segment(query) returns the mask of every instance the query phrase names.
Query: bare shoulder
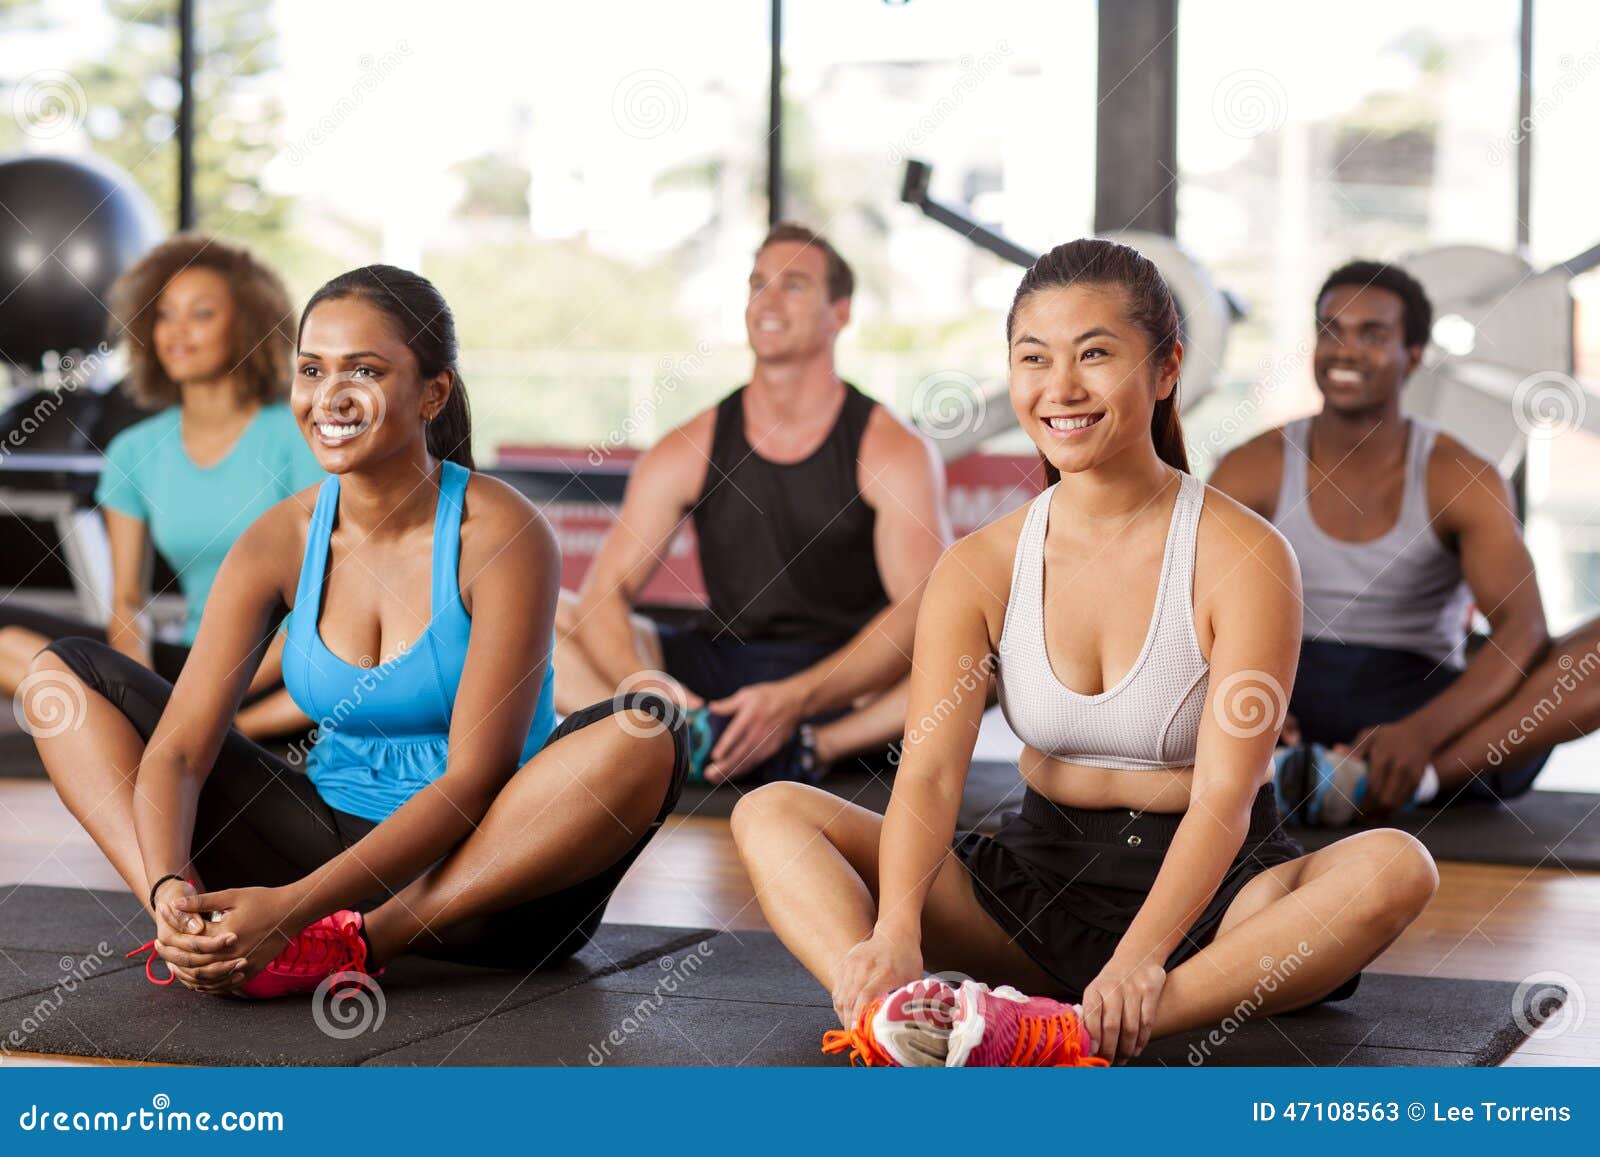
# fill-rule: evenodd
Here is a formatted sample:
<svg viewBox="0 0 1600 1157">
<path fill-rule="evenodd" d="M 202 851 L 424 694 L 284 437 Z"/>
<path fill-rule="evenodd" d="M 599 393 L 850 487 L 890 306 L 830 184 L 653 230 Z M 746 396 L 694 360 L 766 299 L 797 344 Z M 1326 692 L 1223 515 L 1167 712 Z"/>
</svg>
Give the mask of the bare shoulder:
<svg viewBox="0 0 1600 1157">
<path fill-rule="evenodd" d="M 1509 485 L 1493 464 L 1451 435 L 1439 431 L 1428 461 L 1426 475 L 1429 507 L 1434 516 L 1442 520 L 1448 529 L 1457 529 L 1457 519 L 1462 517 L 1503 515 L 1515 519 L 1515 510 Z"/>
<path fill-rule="evenodd" d="M 944 589 L 967 593 L 966 597 L 983 605 L 987 611 L 998 610 L 1002 616 L 1010 594 L 1012 576 L 1018 543 L 1029 505 L 1025 505 L 983 526 L 957 541 L 945 551 L 936 568 L 933 582 Z"/>
<path fill-rule="evenodd" d="M 880 486 L 903 496 L 913 488 L 922 488 L 932 496 L 941 487 L 945 473 L 943 460 L 934 441 L 890 412 L 886 406 L 878 405 L 872 410 L 863 434 L 859 454 L 862 491 L 871 500 Z"/>
<path fill-rule="evenodd" d="M 266 576 L 280 591 L 286 603 L 292 605 L 309 535 L 309 528 L 321 484 L 316 483 L 281 499 L 251 523 L 238 538 L 228 552 L 230 558 L 237 556 L 244 560 L 250 574 Z"/>
<path fill-rule="evenodd" d="M 712 450 L 717 408 L 712 407 L 697 414 L 665 434 L 638 459 L 630 474 L 629 489 L 633 491 L 635 482 L 639 482 L 653 493 L 683 496 L 697 492 L 703 483 Z"/>
<path fill-rule="evenodd" d="M 1210 486 L 1231 496 L 1263 516 L 1271 515 L 1281 483 L 1284 458 L 1284 441 L 1282 427 L 1275 427 L 1255 436 L 1227 453 L 1217 465 L 1210 478 Z"/>
<path fill-rule="evenodd" d="M 1213 486 L 1206 486 L 1197 535 L 1194 597 L 1196 602 L 1209 601 L 1226 591 L 1237 590 L 1246 598 L 1263 585 L 1288 587 L 1297 597 L 1300 587 L 1298 562 L 1288 541 L 1269 521 L 1240 501 Z"/>
<path fill-rule="evenodd" d="M 465 494 L 461 533 L 462 574 L 476 573 L 503 558 L 515 563 L 543 565 L 553 560 L 559 565 L 559 550 L 555 533 L 549 522 L 531 500 L 503 480 L 475 471 L 469 477 Z"/>
<path fill-rule="evenodd" d="M 932 440 L 895 414 L 886 405 L 878 404 L 870 412 L 863 435 L 861 452 L 863 456 L 925 455 L 935 450 Z"/>
</svg>

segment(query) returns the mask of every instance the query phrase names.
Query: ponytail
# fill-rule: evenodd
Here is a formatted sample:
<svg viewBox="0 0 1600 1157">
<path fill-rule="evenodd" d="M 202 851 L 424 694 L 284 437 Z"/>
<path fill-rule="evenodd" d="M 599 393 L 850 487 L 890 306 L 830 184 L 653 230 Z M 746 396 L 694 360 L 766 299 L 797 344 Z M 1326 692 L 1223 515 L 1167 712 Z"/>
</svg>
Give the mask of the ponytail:
<svg viewBox="0 0 1600 1157">
<path fill-rule="evenodd" d="M 470 409 L 463 381 L 459 372 L 452 370 L 451 388 L 444 405 L 426 426 L 426 442 L 429 453 L 435 458 L 454 462 L 470 470 L 475 469 L 471 445 Z"/>
</svg>

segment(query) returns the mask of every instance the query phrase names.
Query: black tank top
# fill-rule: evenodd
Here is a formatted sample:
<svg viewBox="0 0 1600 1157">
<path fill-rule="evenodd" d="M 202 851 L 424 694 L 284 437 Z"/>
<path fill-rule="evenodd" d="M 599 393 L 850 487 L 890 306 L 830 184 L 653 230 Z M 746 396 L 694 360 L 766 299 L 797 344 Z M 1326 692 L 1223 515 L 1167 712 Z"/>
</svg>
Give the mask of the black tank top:
<svg viewBox="0 0 1600 1157">
<path fill-rule="evenodd" d="M 692 510 L 710 612 L 705 628 L 714 638 L 744 642 L 774 639 L 841 645 L 890 602 L 877 570 L 873 539 L 876 514 L 860 495 L 856 475 L 861 440 L 875 402 L 846 382 L 846 399 L 833 428 L 812 455 L 794 464 L 777 464 L 755 454 L 745 435 L 743 386 L 719 403 L 705 485 Z"/>
</svg>

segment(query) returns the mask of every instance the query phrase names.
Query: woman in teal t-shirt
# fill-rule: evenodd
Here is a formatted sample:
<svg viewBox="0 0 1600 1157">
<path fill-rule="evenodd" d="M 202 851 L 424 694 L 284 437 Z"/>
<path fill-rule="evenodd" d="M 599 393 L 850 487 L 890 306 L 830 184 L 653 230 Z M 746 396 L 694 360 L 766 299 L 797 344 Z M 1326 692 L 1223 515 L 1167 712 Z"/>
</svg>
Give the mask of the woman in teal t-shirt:
<svg viewBox="0 0 1600 1157">
<path fill-rule="evenodd" d="M 291 381 L 292 307 L 281 279 L 246 250 L 206 236 L 178 235 L 156 248 L 119 280 L 112 293 L 113 332 L 127 339 L 132 364 L 127 386 L 141 404 L 161 411 L 123 431 L 110 442 L 96 495 L 107 524 L 113 567 L 112 603 L 106 628 L 13 605 L 0 608 L 0 690 L 15 696 L 33 656 L 54 638 L 77 635 L 98 638 L 173 681 L 189 654 L 210 587 L 230 546 L 254 519 L 288 495 L 325 478 L 284 401 Z M 309 724 L 280 688 L 281 641 L 274 641 L 236 724 L 248 735 L 265 736 L 301 730 Z M 152 639 L 143 612 L 151 596 L 146 556 L 152 544 L 175 573 L 188 612 L 179 642 Z"/>
</svg>

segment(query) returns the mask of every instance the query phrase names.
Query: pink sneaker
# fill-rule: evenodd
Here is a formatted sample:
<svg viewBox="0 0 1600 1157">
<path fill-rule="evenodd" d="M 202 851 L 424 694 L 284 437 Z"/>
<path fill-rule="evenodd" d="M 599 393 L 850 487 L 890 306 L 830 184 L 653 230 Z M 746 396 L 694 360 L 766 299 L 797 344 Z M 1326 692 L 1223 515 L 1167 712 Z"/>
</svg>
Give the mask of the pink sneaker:
<svg viewBox="0 0 1600 1157">
<path fill-rule="evenodd" d="M 1010 985 L 992 989 L 980 982 L 964 980 L 957 995 L 957 1007 L 948 1036 L 947 1067 L 1107 1067 L 1107 1060 L 1089 1055 L 1090 1037 L 1081 1024 L 1081 1008 L 1042 997 L 1027 997 Z"/>
<path fill-rule="evenodd" d="M 908 1067 L 944 1067 L 948 1040 L 959 996 L 954 986 L 937 978 L 926 978 L 908 983 L 867 1006 L 852 1029 L 833 1030 L 824 1034 L 822 1052 L 830 1054 L 849 1051 L 852 1065 Z"/>
<path fill-rule="evenodd" d="M 239 988 L 239 994 L 250 998 L 265 999 L 313 991 L 328 977 L 347 971 L 369 974 L 366 966 L 368 946 L 362 932 L 364 921 L 362 914 L 352 910 L 340 910 L 306 927 L 289 942 L 281 953 L 262 970 Z"/>
</svg>

